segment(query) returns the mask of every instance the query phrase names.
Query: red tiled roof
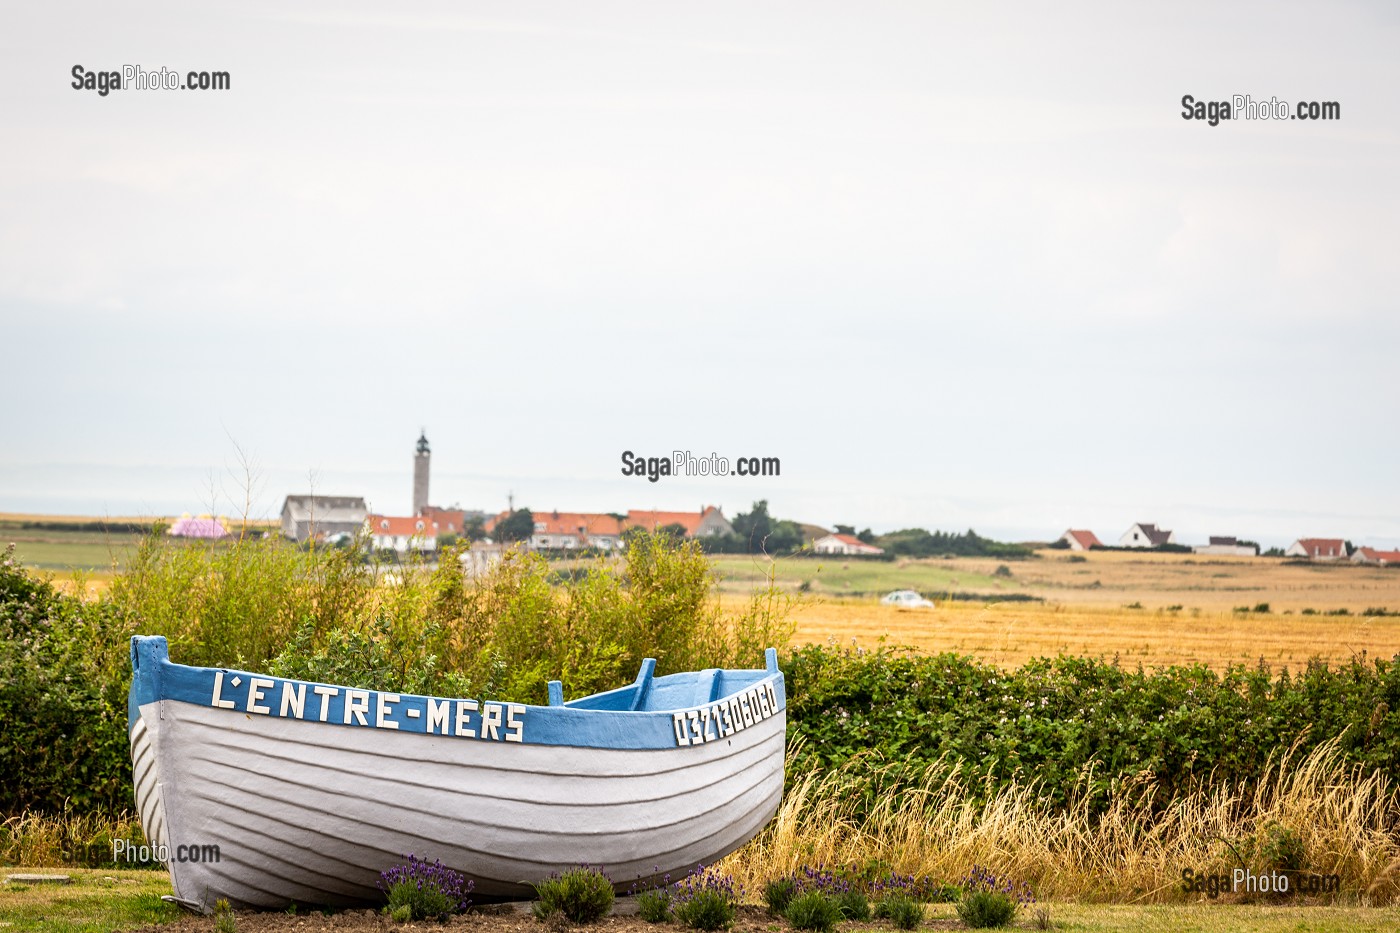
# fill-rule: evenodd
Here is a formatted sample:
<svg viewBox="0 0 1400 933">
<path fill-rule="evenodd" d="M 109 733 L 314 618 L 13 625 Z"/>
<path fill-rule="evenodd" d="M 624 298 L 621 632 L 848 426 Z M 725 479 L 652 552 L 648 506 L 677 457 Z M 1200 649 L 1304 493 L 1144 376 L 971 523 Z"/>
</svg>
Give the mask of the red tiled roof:
<svg viewBox="0 0 1400 933">
<path fill-rule="evenodd" d="M 693 536 L 697 530 L 706 513 L 715 507 L 708 507 L 704 512 L 686 512 L 649 510 L 628 510 L 626 521 L 627 527 L 639 527 L 649 531 L 654 531 L 669 525 L 679 525 L 685 528 L 685 534 Z"/>
<path fill-rule="evenodd" d="M 411 516 L 388 516 L 371 514 L 366 517 L 366 526 L 373 536 L 435 537 L 438 533 L 436 524 L 429 519 Z"/>
<path fill-rule="evenodd" d="M 432 506 L 427 506 L 422 509 L 421 516 L 436 524 L 438 534 L 461 534 L 465 521 L 466 510 L 444 509 Z"/>
<path fill-rule="evenodd" d="M 1302 548 L 1309 557 L 1319 557 L 1346 556 L 1345 539 L 1299 539 L 1296 543 Z"/>
<path fill-rule="evenodd" d="M 623 523 L 614 516 L 606 513 L 581 513 L 550 511 L 534 511 L 532 516 L 536 526 L 534 534 L 559 535 L 579 535 L 581 528 L 584 535 L 598 535 L 619 536 L 623 529 Z M 495 526 L 509 516 L 510 512 L 501 512 L 487 523 L 488 534 L 494 530 Z"/>
<path fill-rule="evenodd" d="M 1357 549 L 1357 554 L 1367 561 L 1376 563 L 1393 564 L 1400 563 L 1400 551 L 1384 551 L 1369 547 L 1361 547 Z"/>
<path fill-rule="evenodd" d="M 1087 550 L 1093 547 L 1102 547 L 1102 544 L 1093 532 L 1088 530 L 1076 530 L 1072 529 L 1066 531 L 1064 535 L 1074 539 L 1083 549 Z"/>
</svg>

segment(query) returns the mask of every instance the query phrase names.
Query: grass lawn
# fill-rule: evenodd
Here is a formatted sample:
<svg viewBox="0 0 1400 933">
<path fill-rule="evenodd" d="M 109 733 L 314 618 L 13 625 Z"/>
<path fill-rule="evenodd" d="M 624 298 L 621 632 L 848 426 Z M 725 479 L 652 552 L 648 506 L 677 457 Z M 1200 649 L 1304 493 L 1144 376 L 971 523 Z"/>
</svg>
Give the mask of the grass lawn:
<svg viewBox="0 0 1400 933">
<path fill-rule="evenodd" d="M 24 869 L 6 868 L 3 875 L 17 873 L 66 874 L 73 878 L 73 884 L 0 884 L 0 931 L 53 931 L 57 933 L 94 933 L 135 928 L 179 918 L 180 909 L 161 900 L 162 895 L 171 894 L 169 874 L 165 870 L 153 871 L 65 869 Z"/>
<path fill-rule="evenodd" d="M 1091 905 L 1052 903 L 1046 905 L 1055 930 L 1089 933 L 1232 933 L 1356 933 L 1360 931 L 1393 931 L 1400 928 L 1400 907 L 1375 908 L 1342 906 L 1245 905 L 1240 904 L 1202 903 L 1151 905 Z M 928 907 L 927 919 L 934 922 L 952 920 L 956 929 L 956 912 L 952 905 L 941 904 Z M 1024 909 L 1014 923 L 1014 929 L 1035 929 L 1032 921 L 1035 908 Z"/>
<path fill-rule="evenodd" d="M 1400 929 L 1400 907 L 1257 905 L 1198 903 L 1137 906 L 1060 903 L 1045 904 L 1054 930 L 1094 933 L 1301 933 L 1376 933 Z M 59 933 L 92 933 L 131 929 L 173 921 L 185 915 L 177 908 L 159 899 L 170 892 L 169 876 L 163 871 L 136 871 L 64 869 L 75 881 L 70 885 L 0 885 L 0 931 L 55 931 Z M 939 904 L 927 907 L 926 925 L 938 929 L 960 929 L 953 905 Z M 841 924 L 842 933 L 871 930 L 889 933 L 889 924 Z M 1019 915 L 1012 929 L 1034 929 L 1034 907 Z M 338 926 L 335 917 L 316 918 L 318 927 L 333 930 Z M 683 929 L 673 924 L 653 928 L 662 931 Z M 788 929 L 787 924 L 772 923 L 772 930 Z M 473 926 L 471 917 L 453 926 Z M 212 920 L 195 923 L 211 929 Z M 247 924 L 251 915 L 239 916 Z"/>
</svg>

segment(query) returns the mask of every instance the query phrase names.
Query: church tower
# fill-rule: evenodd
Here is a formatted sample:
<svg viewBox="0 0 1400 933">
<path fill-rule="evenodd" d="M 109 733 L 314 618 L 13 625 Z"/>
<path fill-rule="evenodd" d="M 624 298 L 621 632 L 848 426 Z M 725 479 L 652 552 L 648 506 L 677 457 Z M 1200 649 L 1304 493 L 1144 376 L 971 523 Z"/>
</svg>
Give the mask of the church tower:
<svg viewBox="0 0 1400 933">
<path fill-rule="evenodd" d="M 414 462 L 413 515 L 417 516 L 422 514 L 429 501 L 429 481 L 430 449 L 424 428 L 417 442 Z"/>
</svg>

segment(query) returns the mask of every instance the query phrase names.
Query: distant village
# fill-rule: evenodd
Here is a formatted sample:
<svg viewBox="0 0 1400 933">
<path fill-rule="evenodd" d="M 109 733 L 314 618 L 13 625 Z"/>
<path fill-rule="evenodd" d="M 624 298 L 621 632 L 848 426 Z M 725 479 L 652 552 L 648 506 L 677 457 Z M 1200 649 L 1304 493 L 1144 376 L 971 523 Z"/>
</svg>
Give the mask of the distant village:
<svg viewBox="0 0 1400 933">
<path fill-rule="evenodd" d="M 702 505 L 695 511 L 632 510 L 609 513 L 516 510 L 512 501 L 507 509 L 498 513 L 430 505 L 431 448 L 424 431 L 414 449 L 412 514 L 406 515 L 371 513 L 362 495 L 287 494 L 280 515 L 281 534 L 294 542 L 345 542 L 364 534 L 371 549 L 403 555 L 415 552 L 433 552 L 464 539 L 475 542 L 463 561 L 481 569 L 498 559 L 508 545 L 539 551 L 613 551 L 622 547 L 626 534 L 636 529 L 711 542 L 735 539 L 737 529 L 717 505 Z M 1261 557 L 1259 544 L 1232 536 L 1210 536 L 1207 543 L 1187 546 L 1178 541 L 1172 531 L 1142 521 L 1127 528 L 1112 546 L 1104 544 L 1092 530 L 1068 529 L 1049 547 L 1078 552 L 1094 550 L 1139 549 L 1237 557 Z M 868 529 L 857 534 L 852 526 L 839 526 L 833 531 L 816 526 L 782 522 L 797 543 L 820 555 L 881 558 L 887 554 Z M 1400 551 L 1355 546 L 1343 538 L 1299 538 L 1286 548 L 1262 552 L 1266 556 L 1400 566 Z M 910 536 L 920 534 L 945 551 L 969 538 L 987 545 L 987 553 L 1008 557 L 1028 548 L 980 539 L 973 533 L 953 536 L 911 529 L 892 533 L 897 554 L 919 553 L 908 546 Z M 193 518 L 187 515 L 170 526 L 172 536 L 218 538 L 228 534 L 220 520 L 207 516 Z M 961 548 L 951 548 L 952 553 L 969 553 Z"/>
</svg>

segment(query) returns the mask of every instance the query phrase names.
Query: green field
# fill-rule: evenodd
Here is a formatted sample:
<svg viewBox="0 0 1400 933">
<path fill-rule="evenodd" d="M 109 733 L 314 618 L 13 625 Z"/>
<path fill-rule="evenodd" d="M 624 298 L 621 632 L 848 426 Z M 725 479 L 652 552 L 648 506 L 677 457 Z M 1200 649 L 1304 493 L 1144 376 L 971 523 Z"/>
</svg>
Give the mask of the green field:
<svg viewBox="0 0 1400 933">
<path fill-rule="evenodd" d="M 123 565 L 127 553 L 138 545 L 143 536 L 129 533 L 69 530 L 27 529 L 14 522 L 0 522 L 0 549 L 13 542 L 17 559 L 25 566 L 37 569 L 57 572 L 80 571 L 106 571 Z"/>
<path fill-rule="evenodd" d="M 1014 579 L 994 576 L 995 566 L 988 564 L 985 572 L 975 572 L 969 567 L 956 565 L 951 561 L 934 562 L 906 560 L 882 561 L 838 557 L 781 557 L 776 559 L 749 555 L 717 555 L 712 559 L 724 593 L 748 593 L 766 584 L 770 576 L 779 587 L 790 590 L 803 588 L 814 594 L 849 596 L 875 596 L 901 589 L 912 589 L 922 592 L 971 592 L 1003 595 L 1022 591 L 1022 585 Z M 1014 570 L 1013 562 L 1006 565 Z"/>
</svg>

